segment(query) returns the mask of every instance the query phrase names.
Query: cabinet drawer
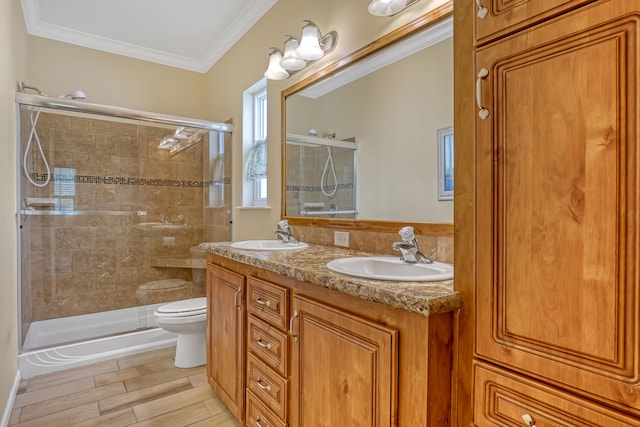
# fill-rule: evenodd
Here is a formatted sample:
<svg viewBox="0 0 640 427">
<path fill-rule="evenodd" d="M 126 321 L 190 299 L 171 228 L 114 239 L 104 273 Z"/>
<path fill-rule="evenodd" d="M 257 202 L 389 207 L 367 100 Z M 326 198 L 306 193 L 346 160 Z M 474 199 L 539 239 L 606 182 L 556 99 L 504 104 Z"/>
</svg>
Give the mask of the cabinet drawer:
<svg viewBox="0 0 640 427">
<path fill-rule="evenodd" d="M 624 426 L 640 426 L 640 419 L 628 416 L 554 388 L 483 363 L 475 363 L 474 368 L 474 426 L 483 427 L 526 425 L 522 417 L 528 415 L 536 427 L 597 426 L 617 427 Z"/>
<path fill-rule="evenodd" d="M 285 333 L 249 314 L 248 319 L 248 324 L 247 345 L 248 349 L 283 376 L 286 376 L 288 368 L 288 335 Z"/>
<path fill-rule="evenodd" d="M 287 396 L 288 384 L 287 380 L 282 377 L 252 354 L 250 353 L 247 360 L 247 388 L 278 416 L 280 419 L 286 419 L 287 409 Z"/>
<path fill-rule="evenodd" d="M 258 398 L 249 391 L 247 391 L 246 416 L 246 425 L 250 427 L 285 427 L 288 425 L 282 421 L 265 406 L 260 401 Z"/>
<path fill-rule="evenodd" d="M 289 296 L 289 290 L 280 286 L 254 278 L 249 277 L 247 283 L 247 300 L 248 312 L 278 327 L 283 330 L 287 328 Z"/>
</svg>

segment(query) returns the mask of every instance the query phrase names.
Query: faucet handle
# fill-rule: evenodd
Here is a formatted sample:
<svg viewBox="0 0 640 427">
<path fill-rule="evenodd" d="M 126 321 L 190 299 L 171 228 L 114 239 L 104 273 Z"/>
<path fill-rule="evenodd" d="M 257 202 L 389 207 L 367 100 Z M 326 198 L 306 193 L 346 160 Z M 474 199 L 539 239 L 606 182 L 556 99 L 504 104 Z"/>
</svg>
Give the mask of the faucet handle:
<svg viewBox="0 0 640 427">
<path fill-rule="evenodd" d="M 283 230 L 285 230 L 289 228 L 288 220 L 284 219 L 284 220 L 279 221 L 277 225 Z"/>
<path fill-rule="evenodd" d="M 404 241 L 410 241 L 414 239 L 415 237 L 414 228 L 411 226 L 405 226 L 400 229 L 398 233 Z"/>
</svg>

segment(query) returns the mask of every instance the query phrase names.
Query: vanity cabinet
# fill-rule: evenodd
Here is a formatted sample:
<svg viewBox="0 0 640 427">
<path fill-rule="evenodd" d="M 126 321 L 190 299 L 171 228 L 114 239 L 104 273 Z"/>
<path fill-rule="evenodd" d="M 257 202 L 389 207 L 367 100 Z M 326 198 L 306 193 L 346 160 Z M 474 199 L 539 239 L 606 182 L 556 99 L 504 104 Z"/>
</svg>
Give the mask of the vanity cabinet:
<svg viewBox="0 0 640 427">
<path fill-rule="evenodd" d="M 640 121 L 640 0 L 614 0 L 593 2 L 475 50 L 479 110 L 476 117 L 477 279 L 471 301 L 475 301 L 475 354 L 473 366 L 473 421 L 476 426 L 511 426 L 516 425 L 559 426 L 573 425 L 640 426 L 640 187 Z"/>
<path fill-rule="evenodd" d="M 246 283 L 246 357 L 235 354 L 235 360 L 247 364 L 230 366 L 227 375 L 245 379 L 238 371 L 246 372 L 246 425 L 256 427 L 275 427 L 355 426 L 444 427 L 451 424 L 451 382 L 453 366 L 453 312 L 445 312 L 427 316 L 362 299 L 215 254 L 209 253 L 208 258 L 210 288 L 215 289 L 222 273 L 236 285 Z M 216 347 L 215 337 L 221 333 L 210 332 L 209 348 Z M 224 328 L 224 323 L 212 319 L 210 329 Z M 212 383 L 215 391 L 222 397 L 228 392 Z M 229 306 L 233 301 L 233 286 L 226 295 Z"/>
<path fill-rule="evenodd" d="M 342 425 L 355 427 L 394 426 L 396 419 L 398 357 L 397 353 L 398 337 L 397 331 L 363 318 L 358 317 L 302 296 L 295 296 L 293 300 L 292 337 L 292 414 L 290 422 L 291 427 L 307 427 L 323 425 L 336 426 Z"/>
<path fill-rule="evenodd" d="M 245 407 L 245 312 L 244 299 L 245 277 L 232 271 L 208 263 L 206 284 L 207 294 L 207 310 L 208 316 L 206 333 L 207 339 L 207 370 L 208 382 L 220 398 L 239 421 L 244 421 Z"/>
</svg>

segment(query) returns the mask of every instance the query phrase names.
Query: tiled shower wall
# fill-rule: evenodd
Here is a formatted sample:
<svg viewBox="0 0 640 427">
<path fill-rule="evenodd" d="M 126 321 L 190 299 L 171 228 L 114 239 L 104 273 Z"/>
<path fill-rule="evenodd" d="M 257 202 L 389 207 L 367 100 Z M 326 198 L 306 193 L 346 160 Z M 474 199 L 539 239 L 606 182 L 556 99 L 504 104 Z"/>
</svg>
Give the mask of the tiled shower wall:
<svg viewBox="0 0 640 427">
<path fill-rule="evenodd" d="M 192 269 L 181 267 L 191 258 L 190 249 L 204 241 L 230 240 L 230 153 L 219 157 L 218 138 L 215 133 L 210 148 L 208 131 L 203 133 L 203 141 L 171 158 L 167 150 L 158 150 L 159 139 L 175 130 L 141 124 L 42 112 L 36 128 L 55 179 L 46 186 L 38 189 L 22 177 L 21 203 L 27 198 L 41 198 L 23 209 L 38 211 L 58 211 L 51 215 L 41 214 L 21 215 L 22 303 L 23 332 L 32 321 L 92 313 L 205 295 L 203 286 L 192 283 Z M 39 183 L 44 182 L 45 168 L 32 145 L 29 158 L 29 170 Z M 30 111 L 21 111 L 22 152 L 24 153 L 30 128 Z M 224 162 L 216 173 L 212 172 L 217 162 Z M 182 279 L 151 284 L 164 279 Z"/>
</svg>

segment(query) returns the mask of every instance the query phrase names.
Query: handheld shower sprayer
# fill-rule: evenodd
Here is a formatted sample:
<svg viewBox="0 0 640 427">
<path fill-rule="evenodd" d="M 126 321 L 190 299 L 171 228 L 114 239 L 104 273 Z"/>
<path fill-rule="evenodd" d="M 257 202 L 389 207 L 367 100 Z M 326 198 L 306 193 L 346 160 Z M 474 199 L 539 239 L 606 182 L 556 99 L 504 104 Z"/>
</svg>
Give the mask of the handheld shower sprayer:
<svg viewBox="0 0 640 427">
<path fill-rule="evenodd" d="M 27 144 L 25 148 L 23 160 L 23 172 L 28 181 L 33 185 L 37 187 L 45 187 L 51 180 L 51 171 L 40 141 L 36 128 L 37 123 L 41 112 L 41 108 L 36 108 L 35 110 L 31 110 L 30 119 L 31 127 Z M 30 176 L 27 164 L 28 156 L 32 143 L 34 140 L 39 152 L 46 171 L 46 177 L 43 183 L 38 183 Z M 87 98 L 84 91 L 76 90 L 68 94 L 57 97 L 62 99 L 83 100 Z M 47 96 L 38 87 L 27 85 L 22 81 L 19 89 L 23 92 L 27 89 L 31 90 L 42 96 Z"/>
<path fill-rule="evenodd" d="M 80 90 L 76 90 L 68 94 L 61 96 L 57 97 L 63 99 L 81 100 L 85 100 L 86 96 L 84 92 Z"/>
</svg>

